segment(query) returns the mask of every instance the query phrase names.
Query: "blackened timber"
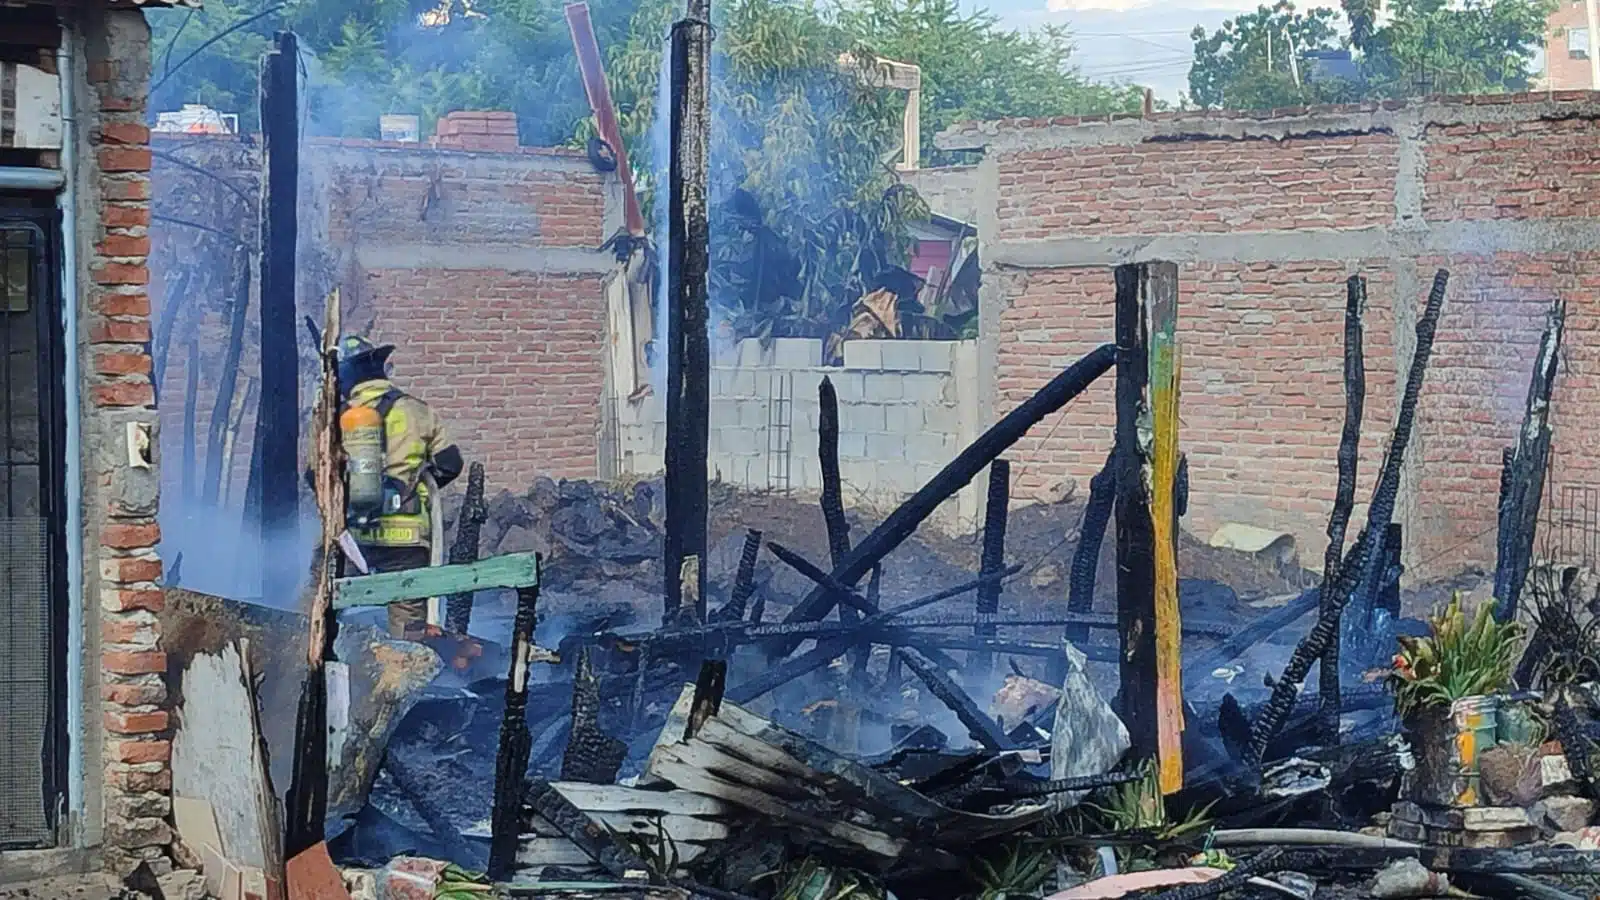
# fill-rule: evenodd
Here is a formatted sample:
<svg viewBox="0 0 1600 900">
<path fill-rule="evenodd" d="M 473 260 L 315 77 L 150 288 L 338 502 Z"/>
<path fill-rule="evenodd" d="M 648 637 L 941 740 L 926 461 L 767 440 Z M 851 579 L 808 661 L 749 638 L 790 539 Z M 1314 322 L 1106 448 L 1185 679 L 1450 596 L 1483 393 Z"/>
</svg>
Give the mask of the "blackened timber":
<svg viewBox="0 0 1600 900">
<path fill-rule="evenodd" d="M 445 851 L 448 859 L 465 860 L 470 852 L 457 827 L 453 825 L 446 811 L 439 803 L 440 797 L 429 776 L 394 752 L 389 752 L 385 758 L 384 767 Z"/>
<path fill-rule="evenodd" d="M 980 568 L 980 575 L 992 574 L 1004 567 L 1005 539 L 1010 491 L 1010 474 L 1009 461 L 997 458 L 991 465 L 985 512 L 985 520 Z M 976 610 L 979 615 L 994 615 L 998 610 L 999 599 L 1003 584 L 998 579 L 979 589 L 976 595 Z M 980 652 L 975 654 L 971 662 L 976 678 L 981 679 L 993 672 L 994 658 L 992 654 Z M 993 638 L 998 634 L 994 625 L 981 625 L 975 626 L 975 636 L 982 638 Z"/>
<path fill-rule="evenodd" d="M 571 725 L 567 746 L 564 752 L 561 771 L 561 780 L 599 784 L 612 784 L 627 753 L 627 745 L 602 731 L 600 725 L 601 688 L 590 659 L 590 649 L 586 647 L 580 652 L 575 669 L 572 694 Z"/>
<path fill-rule="evenodd" d="M 727 664 L 725 660 L 707 660 L 702 663 L 697 679 L 684 732 L 684 741 L 693 738 L 705 723 L 719 712 L 726 689 Z"/>
<path fill-rule="evenodd" d="M 820 502 L 828 539 L 831 565 L 838 566 L 849 552 L 849 526 L 844 513 L 838 453 L 839 427 L 837 394 L 829 378 L 824 376 L 819 386 L 819 414 L 818 423 L 819 455 L 822 485 Z"/>
<path fill-rule="evenodd" d="M 882 523 L 851 549 L 846 559 L 830 573 L 835 580 L 851 586 L 904 541 L 944 501 L 971 482 L 982 469 L 1010 447 L 1044 417 L 1062 408 L 1110 368 L 1117 357 L 1114 345 L 1103 345 L 1068 367 L 1027 400 L 998 421 L 893 512 Z M 835 601 L 830 590 L 820 586 L 812 590 L 785 619 L 790 622 L 819 620 L 830 611 Z M 785 655 L 793 650 L 794 642 L 779 643 L 775 655 Z"/>
<path fill-rule="evenodd" d="M 1295 848 L 1288 850 L 1287 864 L 1298 870 L 1325 871 L 1368 871 L 1382 868 L 1399 859 L 1416 858 L 1428 870 L 1460 874 L 1490 875 L 1505 874 L 1554 876 L 1600 876 L 1600 854 L 1568 847 L 1530 845 L 1500 849 L 1433 846 L 1402 846 L 1378 846 L 1360 847 L 1338 846 Z"/>
<path fill-rule="evenodd" d="M 1495 587 L 1495 617 L 1503 623 L 1513 618 L 1530 567 L 1551 442 L 1550 404 L 1559 362 L 1565 319 L 1565 302 L 1557 299 L 1550 308 L 1528 391 L 1522 427 L 1519 431 L 1512 462 L 1507 495 L 1500 514 Z"/>
<path fill-rule="evenodd" d="M 1070 572 L 1068 610 L 1075 613 L 1089 613 L 1092 609 L 1101 547 L 1114 509 L 1116 476 L 1114 451 L 1108 453 L 1105 465 L 1090 481 L 1090 491 Z M 1071 627 L 1067 630 L 1066 639 L 1076 644 L 1086 641 L 1089 635 L 1086 628 Z"/>
<path fill-rule="evenodd" d="M 1353 275 L 1347 280 L 1347 300 L 1345 312 L 1343 380 L 1346 402 L 1345 418 L 1337 455 L 1338 479 L 1335 499 L 1327 531 L 1329 542 L 1325 555 L 1319 615 L 1337 617 L 1336 602 L 1331 586 L 1343 558 L 1347 527 L 1354 505 L 1365 390 L 1362 320 L 1366 301 L 1366 283 L 1364 277 Z M 1336 630 L 1323 652 L 1320 663 L 1320 694 L 1323 699 L 1323 741 L 1329 745 L 1338 743 L 1340 711 L 1340 639 Z"/>
<path fill-rule="evenodd" d="M 339 292 L 337 287 L 325 301 L 326 340 L 320 349 L 321 375 L 312 415 L 314 458 L 312 479 L 321 528 L 320 541 L 313 557 L 312 594 L 308 617 L 307 670 L 298 704 L 290 783 L 285 800 L 284 858 L 288 860 L 324 840 L 328 785 L 326 662 L 333 659 L 338 622 L 333 612 L 334 588 L 343 569 L 344 556 L 338 547 L 339 536 L 345 532 L 346 487 L 342 470 L 342 434 L 337 421 L 340 407 L 337 344 L 342 318 Z"/>
<path fill-rule="evenodd" d="M 1144 473 L 1148 455 L 1140 437 L 1139 421 L 1147 407 L 1148 363 L 1147 329 L 1141 295 L 1148 273 L 1144 265 L 1130 264 L 1116 267 L 1114 310 L 1116 345 L 1115 429 L 1117 598 L 1119 629 L 1120 715 L 1129 732 L 1133 759 L 1149 759 L 1157 752 L 1157 689 L 1154 531 Z"/>
<path fill-rule="evenodd" d="M 212 408 L 208 429 L 205 475 L 202 491 L 202 502 L 209 507 L 217 505 L 224 471 L 226 436 L 232 411 L 247 324 L 250 290 L 249 254 L 247 246 L 241 244 L 235 248 L 230 277 L 230 294 L 228 342 L 218 377 L 216 397 Z"/>
<path fill-rule="evenodd" d="M 463 503 L 459 511 L 455 539 L 450 548 L 448 558 L 450 564 L 477 562 L 480 546 L 482 525 L 487 521 L 487 508 L 484 500 L 485 488 L 485 472 L 482 462 L 474 462 L 470 465 Z M 472 591 L 449 595 L 446 606 L 446 628 L 450 634 L 463 635 L 468 633 L 474 600 Z"/>
<path fill-rule="evenodd" d="M 568 800 L 552 784 L 536 779 L 527 786 L 527 804 L 533 811 L 546 820 L 612 875 L 620 879 L 642 876 L 650 871 L 646 863 L 619 841 L 613 839 L 607 830 Z M 496 880 L 506 880 L 491 868 L 490 877 Z M 515 843 L 513 839 L 512 851 L 514 857 Z M 517 831 L 512 828 L 514 839 Z"/>
<path fill-rule="evenodd" d="M 952 710 L 969 731 L 985 748 L 996 751 L 1010 749 L 1014 746 L 1009 737 L 994 719 L 982 711 L 969 695 L 921 651 L 913 647 L 904 647 L 901 651 L 903 663 L 926 684 L 930 691 Z"/>
<path fill-rule="evenodd" d="M 524 780 L 532 744 L 527 721 L 527 704 L 536 610 L 539 589 L 537 585 L 518 589 L 505 698 L 505 710 L 499 734 L 492 813 L 488 874 L 495 880 L 506 880 L 514 869 L 525 791 Z"/>
<path fill-rule="evenodd" d="M 729 602 L 725 608 L 726 618 L 735 621 L 743 620 L 746 615 L 748 602 L 755 589 L 754 578 L 756 566 L 759 556 L 763 534 L 760 530 L 750 529 L 746 535 Z"/>
<path fill-rule="evenodd" d="M 844 601 L 844 606 L 855 612 L 864 612 L 869 614 L 873 612 L 870 602 L 851 588 L 837 581 L 826 572 L 808 561 L 797 553 L 776 542 L 769 541 L 766 546 L 781 561 L 812 581 L 827 588 Z M 847 624 L 855 624 L 859 618 L 846 619 L 840 618 Z"/>
<path fill-rule="evenodd" d="M 1247 859 L 1237 863 L 1223 875 L 1209 881 L 1192 884 L 1155 894 L 1149 900 L 1199 900 L 1228 893 L 1245 886 L 1250 879 L 1271 870 L 1280 863 L 1285 854 L 1281 847 L 1271 847 Z"/>
<path fill-rule="evenodd" d="M 674 25 L 671 37 L 671 87 L 669 191 L 667 398 L 667 444 L 665 450 L 666 521 L 664 539 L 665 621 L 673 621 L 687 604 L 698 622 L 705 622 L 705 561 L 707 533 L 707 458 L 709 434 L 708 227 L 710 0 L 690 0 L 687 17 Z M 695 595 L 684 597 L 686 585 Z"/>
<path fill-rule="evenodd" d="M 288 538 L 298 522 L 300 425 L 296 293 L 296 274 L 299 117 L 298 90 L 299 56 L 296 36 L 290 32 L 278 32 L 274 49 L 263 60 L 260 104 L 265 174 L 261 202 L 261 232 L 260 333 L 261 383 L 256 451 L 261 463 L 261 521 L 263 537 L 268 543 Z M 263 592 L 267 602 L 280 605 L 293 596 L 299 575 L 292 566 L 266 565 Z"/>
<path fill-rule="evenodd" d="M 1053 659 L 1062 655 L 1063 649 L 1059 643 L 1049 642 L 1024 641 L 1013 638 L 986 637 L 971 635 L 957 635 L 920 631 L 904 628 L 886 628 L 872 632 L 869 636 L 874 642 L 885 643 L 893 647 L 910 646 L 923 649 L 962 650 L 991 654 L 999 653 Z M 1090 661 L 1113 662 L 1117 658 L 1114 648 L 1095 645 L 1087 645 L 1080 649 Z"/>
<path fill-rule="evenodd" d="M 1384 537 L 1396 506 L 1402 462 L 1414 428 L 1418 403 L 1448 283 L 1449 273 L 1442 269 L 1437 272 L 1423 312 L 1416 325 L 1416 343 L 1394 429 L 1368 512 L 1367 525 L 1342 563 L 1333 587 L 1334 603 L 1323 608 L 1315 625 L 1296 647 L 1252 731 L 1248 768 L 1259 762 L 1290 710 L 1313 663 L 1320 658 L 1329 640 L 1341 627 L 1341 615 L 1347 632 L 1353 620 L 1364 634 L 1369 622 L 1369 609 L 1379 581 L 1386 573 L 1382 565 Z M 1353 595 L 1364 595 L 1361 608 L 1345 611 Z"/>
</svg>

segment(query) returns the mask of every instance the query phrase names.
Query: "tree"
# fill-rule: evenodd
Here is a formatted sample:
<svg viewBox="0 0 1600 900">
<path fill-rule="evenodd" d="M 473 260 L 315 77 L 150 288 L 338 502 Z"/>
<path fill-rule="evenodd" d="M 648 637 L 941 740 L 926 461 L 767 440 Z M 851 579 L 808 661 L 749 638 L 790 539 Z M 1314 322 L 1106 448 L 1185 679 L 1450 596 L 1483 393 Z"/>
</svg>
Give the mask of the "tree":
<svg viewBox="0 0 1600 900">
<path fill-rule="evenodd" d="M 1298 57 L 1306 51 L 1331 49 L 1337 46 L 1336 13 L 1329 8 L 1315 8 L 1300 14 L 1289 0 L 1280 0 L 1274 5 L 1226 21 L 1211 35 L 1199 26 L 1194 29 L 1195 58 L 1189 74 L 1190 99 L 1201 106 L 1253 109 L 1295 105 L 1311 102 L 1328 102 L 1349 89 L 1343 85 L 1312 85 L 1299 68 Z"/>
<path fill-rule="evenodd" d="M 1389 0 L 1390 21 L 1380 27 L 1375 23 L 1379 0 L 1342 0 L 1358 77 L 1351 81 L 1295 76 L 1283 51 L 1291 38 L 1296 56 L 1308 49 L 1331 49 L 1338 45 L 1335 31 L 1339 15 L 1328 8 L 1298 13 L 1292 3 L 1284 1 L 1228 21 L 1213 34 L 1194 29 L 1195 60 L 1190 73 L 1191 99 L 1200 106 L 1250 108 L 1411 96 L 1430 93 L 1491 93 L 1526 90 L 1536 49 L 1542 44 L 1546 20 L 1557 4 L 1551 0 Z M 1267 41 L 1274 41 L 1278 52 L 1268 59 Z"/>
</svg>

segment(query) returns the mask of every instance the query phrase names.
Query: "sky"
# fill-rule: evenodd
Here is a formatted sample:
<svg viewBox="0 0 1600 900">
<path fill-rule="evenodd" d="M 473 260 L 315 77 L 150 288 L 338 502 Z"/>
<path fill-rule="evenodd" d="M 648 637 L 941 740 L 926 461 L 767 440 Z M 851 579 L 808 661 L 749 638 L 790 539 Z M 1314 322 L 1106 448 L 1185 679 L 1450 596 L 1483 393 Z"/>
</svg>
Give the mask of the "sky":
<svg viewBox="0 0 1600 900">
<path fill-rule="evenodd" d="M 1194 48 L 1190 33 L 1197 24 L 1214 31 L 1225 19 L 1256 9 L 1263 0 L 987 0 L 983 4 L 1005 24 L 1022 30 L 1047 24 L 1067 25 L 1076 43 L 1075 58 L 1083 74 L 1096 80 L 1133 82 L 1151 87 L 1159 98 L 1175 103 L 1180 91 L 1187 91 L 1187 75 Z"/>
</svg>

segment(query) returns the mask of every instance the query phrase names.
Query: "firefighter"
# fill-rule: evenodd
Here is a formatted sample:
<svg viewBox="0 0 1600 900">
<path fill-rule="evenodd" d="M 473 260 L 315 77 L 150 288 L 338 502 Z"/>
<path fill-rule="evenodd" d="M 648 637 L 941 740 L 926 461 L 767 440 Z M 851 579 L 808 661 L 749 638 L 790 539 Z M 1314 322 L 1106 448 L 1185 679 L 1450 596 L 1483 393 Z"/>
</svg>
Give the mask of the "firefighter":
<svg viewBox="0 0 1600 900">
<path fill-rule="evenodd" d="M 360 336 L 346 335 L 339 343 L 339 385 L 343 402 L 340 423 L 346 460 L 347 524 L 372 573 L 390 572 L 430 566 L 432 542 L 444 536 L 431 534 L 431 504 L 437 502 L 436 492 L 456 479 L 464 467 L 459 447 L 450 442 L 438 417 L 426 403 L 398 389 L 387 377 L 387 364 L 393 345 L 376 346 Z M 391 603 L 388 608 L 389 632 L 395 638 L 416 639 L 427 634 L 426 599 Z"/>
</svg>

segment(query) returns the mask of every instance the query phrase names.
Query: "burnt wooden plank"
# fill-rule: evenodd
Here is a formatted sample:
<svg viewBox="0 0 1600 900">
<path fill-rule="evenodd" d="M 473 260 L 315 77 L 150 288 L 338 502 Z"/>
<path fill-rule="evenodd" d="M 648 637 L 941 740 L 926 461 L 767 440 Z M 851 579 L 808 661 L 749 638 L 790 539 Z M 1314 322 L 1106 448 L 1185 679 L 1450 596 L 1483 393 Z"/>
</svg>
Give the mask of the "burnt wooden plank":
<svg viewBox="0 0 1600 900">
<path fill-rule="evenodd" d="M 505 710 L 499 734 L 491 825 L 489 872 L 491 878 L 502 880 L 509 875 L 514 865 L 525 790 L 524 780 L 532 744 L 526 716 L 534 628 L 537 617 L 538 586 L 518 588 L 518 605 L 514 620 L 509 669 L 505 697 Z"/>
<path fill-rule="evenodd" d="M 1156 755 L 1158 745 L 1154 528 L 1150 508 L 1150 498 L 1144 471 L 1148 461 L 1148 448 L 1140 436 L 1140 418 L 1146 413 L 1149 360 L 1147 327 L 1141 295 L 1149 271 L 1141 264 L 1126 264 L 1115 268 L 1114 328 L 1116 340 L 1115 435 L 1116 497 L 1115 503 L 1120 685 L 1118 711 L 1130 734 L 1132 759 L 1148 759 Z"/>
</svg>

